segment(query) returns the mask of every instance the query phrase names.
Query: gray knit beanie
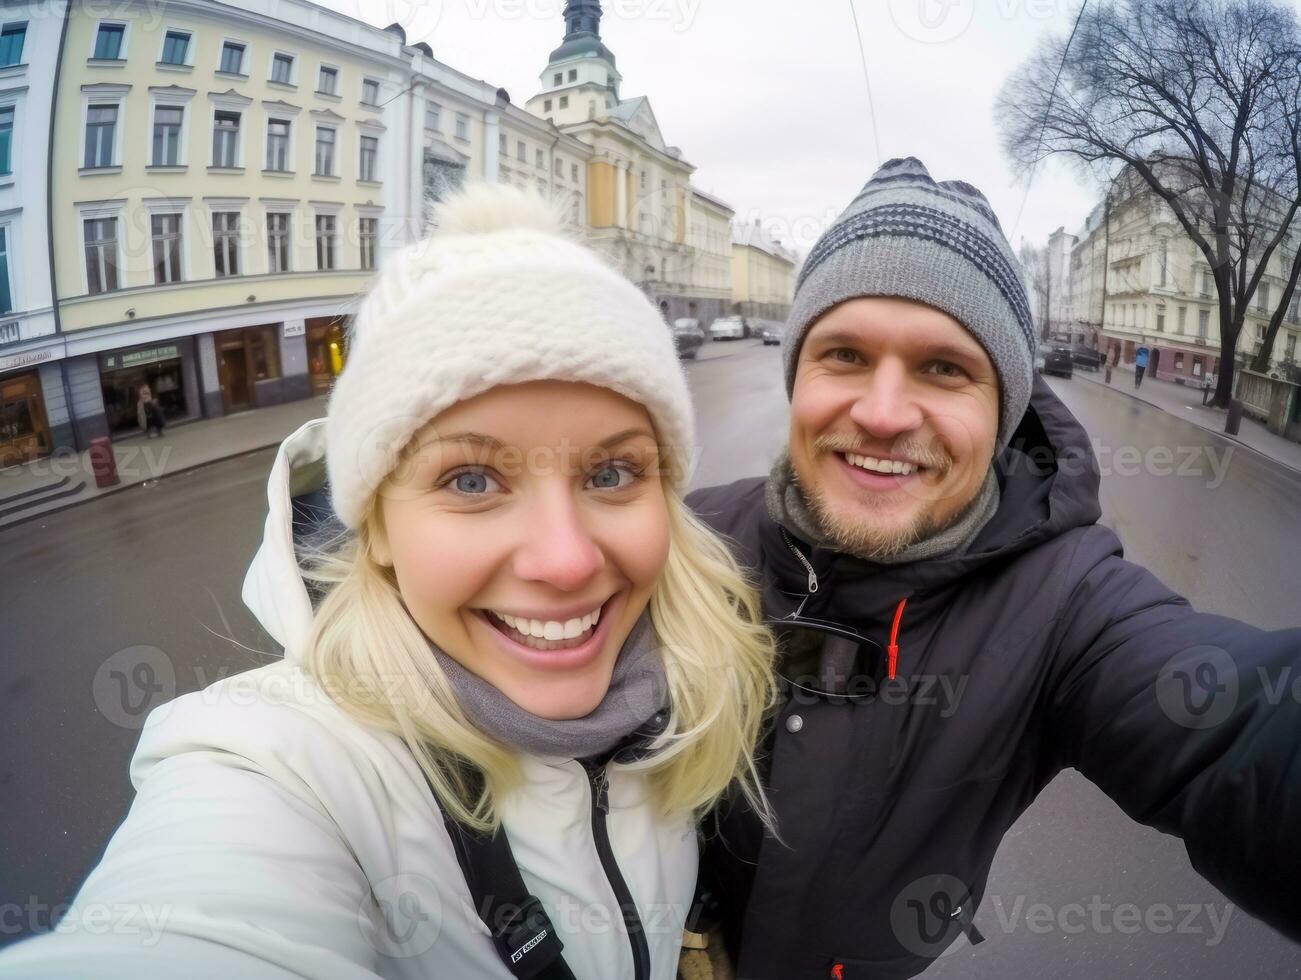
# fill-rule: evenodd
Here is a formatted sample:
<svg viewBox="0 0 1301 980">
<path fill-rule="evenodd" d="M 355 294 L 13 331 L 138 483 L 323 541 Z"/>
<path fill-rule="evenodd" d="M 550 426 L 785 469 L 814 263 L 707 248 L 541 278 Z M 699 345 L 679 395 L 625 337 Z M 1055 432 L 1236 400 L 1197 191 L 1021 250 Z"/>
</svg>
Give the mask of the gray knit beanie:
<svg viewBox="0 0 1301 980">
<path fill-rule="evenodd" d="M 800 347 L 811 325 L 832 307 L 851 299 L 868 296 L 891 296 L 918 300 L 958 319 L 981 344 L 996 368 L 1000 384 L 999 448 L 1005 447 L 1028 406 L 1033 379 L 1034 327 L 1018 263 L 986 198 L 977 188 L 961 181 L 934 182 L 922 162 L 910 157 L 886 162 L 813 248 L 801 269 L 788 322 L 784 355 L 787 392 L 792 393 Z"/>
</svg>

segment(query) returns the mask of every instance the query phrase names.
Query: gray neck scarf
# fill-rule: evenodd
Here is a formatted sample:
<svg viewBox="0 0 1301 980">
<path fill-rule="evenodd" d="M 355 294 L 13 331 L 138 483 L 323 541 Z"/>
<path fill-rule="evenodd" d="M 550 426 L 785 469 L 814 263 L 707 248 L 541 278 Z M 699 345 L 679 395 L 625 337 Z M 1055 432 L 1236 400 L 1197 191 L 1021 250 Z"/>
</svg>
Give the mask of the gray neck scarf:
<svg viewBox="0 0 1301 980">
<path fill-rule="evenodd" d="M 431 643 L 430 648 L 448 678 L 461 706 L 471 723 L 484 733 L 518 750 L 541 756 L 581 759 L 604 754 L 667 705 L 667 680 L 648 610 L 637 621 L 617 657 L 609 689 L 601 702 L 585 717 L 569 720 L 548 720 L 522 709 L 493 686 Z"/>
<path fill-rule="evenodd" d="M 916 542 L 898 554 L 887 558 L 869 555 L 854 555 L 862 559 L 884 565 L 899 565 L 927 559 L 953 557 L 965 555 L 976 537 L 998 510 L 1001 495 L 992 464 L 976 497 L 955 523 L 935 534 Z M 811 545 L 835 551 L 841 550 L 824 535 L 816 518 L 810 509 L 798 484 L 788 455 L 784 450 L 771 469 L 765 490 L 765 501 L 768 514 L 775 521 L 793 531 Z"/>
</svg>

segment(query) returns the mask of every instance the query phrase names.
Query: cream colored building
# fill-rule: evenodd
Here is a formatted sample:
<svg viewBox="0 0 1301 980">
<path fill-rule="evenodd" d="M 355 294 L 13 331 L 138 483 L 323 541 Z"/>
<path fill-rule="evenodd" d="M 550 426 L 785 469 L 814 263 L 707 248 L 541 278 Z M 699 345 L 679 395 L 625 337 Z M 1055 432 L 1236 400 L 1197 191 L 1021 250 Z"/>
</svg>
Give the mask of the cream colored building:
<svg viewBox="0 0 1301 980">
<path fill-rule="evenodd" d="M 1098 348 L 1108 352 L 1114 363 L 1132 363 L 1137 346 L 1147 346 L 1151 352 L 1148 375 L 1194 384 L 1210 373 L 1218 373 L 1221 341 L 1216 290 L 1211 270 L 1203 254 L 1187 236 L 1168 206 L 1137 179 L 1115 181 L 1109 217 L 1104 206 L 1092 213 L 1071 253 L 1071 318 L 1080 334 L 1099 334 Z M 1286 245 L 1276 250 L 1253 300 L 1237 346 L 1239 357 L 1252 357 L 1257 352 L 1286 283 L 1286 276 L 1301 238 L 1301 226 L 1293 231 Z M 1280 371 L 1296 363 L 1298 338 L 1301 333 L 1301 302 L 1294 296 L 1274 346 L 1272 369 Z M 1102 271 L 1105 267 L 1105 323 L 1097 322 L 1103 305 Z"/>
<path fill-rule="evenodd" d="M 385 253 L 410 237 L 413 222 L 404 188 L 412 183 L 413 154 L 404 146 L 408 72 L 402 38 L 300 0 L 276 0 L 274 20 L 259 0 L 123 2 L 111 6 L 74 5 L 64 40 L 53 137 L 54 268 L 70 396 L 82 443 L 97 435 L 129 433 L 137 428 L 136 396 L 148 384 L 171 422 L 220 415 L 326 392 L 345 355 L 344 317 Z"/>
<path fill-rule="evenodd" d="M 585 202 L 588 241 L 606 254 L 657 303 L 667 320 L 691 315 L 706 324 L 727 311 L 731 295 L 730 224 L 734 213 L 728 205 L 690 185 L 694 168 L 676 147 L 666 143 L 647 97 L 622 99 L 616 59 L 600 38 L 601 4 L 595 0 L 567 0 L 564 12 L 566 31 L 562 45 L 553 52 L 541 77 L 542 90 L 525 104 L 531 113 L 555 125 L 561 133 L 589 146 Z"/>
<path fill-rule="evenodd" d="M 734 229 L 732 239 L 732 288 L 733 312 L 748 317 L 784 321 L 789 313 L 793 298 L 797 263 L 795 256 L 780 244 L 769 240 L 757 219 L 752 225 L 739 225 Z"/>
</svg>

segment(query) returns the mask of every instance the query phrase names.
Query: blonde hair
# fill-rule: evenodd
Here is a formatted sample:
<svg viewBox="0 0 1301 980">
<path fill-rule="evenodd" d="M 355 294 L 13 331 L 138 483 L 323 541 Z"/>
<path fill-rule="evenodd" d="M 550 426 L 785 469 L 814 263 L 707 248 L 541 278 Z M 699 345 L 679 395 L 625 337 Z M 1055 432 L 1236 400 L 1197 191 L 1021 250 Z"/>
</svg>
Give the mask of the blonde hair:
<svg viewBox="0 0 1301 980">
<path fill-rule="evenodd" d="M 656 743 L 654 752 L 631 765 L 646 774 L 662 813 L 689 811 L 699 818 L 730 789 L 738 790 L 766 822 L 771 814 L 759 784 L 754 755 L 762 727 L 775 700 L 773 638 L 761 620 L 759 597 L 724 543 L 689 511 L 679 491 L 665 484 L 671 542 L 667 561 L 649 601 L 650 617 L 660 644 L 670 701 L 670 727 Z M 303 575 L 320 600 L 301 660 L 302 666 L 349 714 L 399 735 L 412 752 L 445 812 L 470 829 L 492 832 L 501 821 L 494 801 L 518 784 L 522 776 L 516 751 L 479 731 L 462 712 L 447 677 L 429 651 L 429 642 L 407 611 L 391 569 L 378 564 L 372 553 L 372 529 L 379 518 L 375 495 L 359 528 L 304 556 Z"/>
</svg>

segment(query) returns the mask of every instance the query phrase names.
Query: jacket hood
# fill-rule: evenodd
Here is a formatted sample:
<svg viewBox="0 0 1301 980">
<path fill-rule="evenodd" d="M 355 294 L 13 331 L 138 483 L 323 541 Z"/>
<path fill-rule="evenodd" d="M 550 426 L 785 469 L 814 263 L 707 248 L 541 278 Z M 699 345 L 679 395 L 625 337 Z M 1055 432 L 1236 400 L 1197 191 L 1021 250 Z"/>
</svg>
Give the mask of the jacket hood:
<svg viewBox="0 0 1301 980">
<path fill-rule="evenodd" d="M 268 633 L 283 649 L 286 661 L 296 661 L 313 623 L 313 605 L 298 562 L 295 544 L 306 532 L 335 522 L 326 491 L 326 419 L 309 420 L 281 443 L 267 483 L 268 509 L 262 542 L 244 578 L 242 599 Z"/>
</svg>

